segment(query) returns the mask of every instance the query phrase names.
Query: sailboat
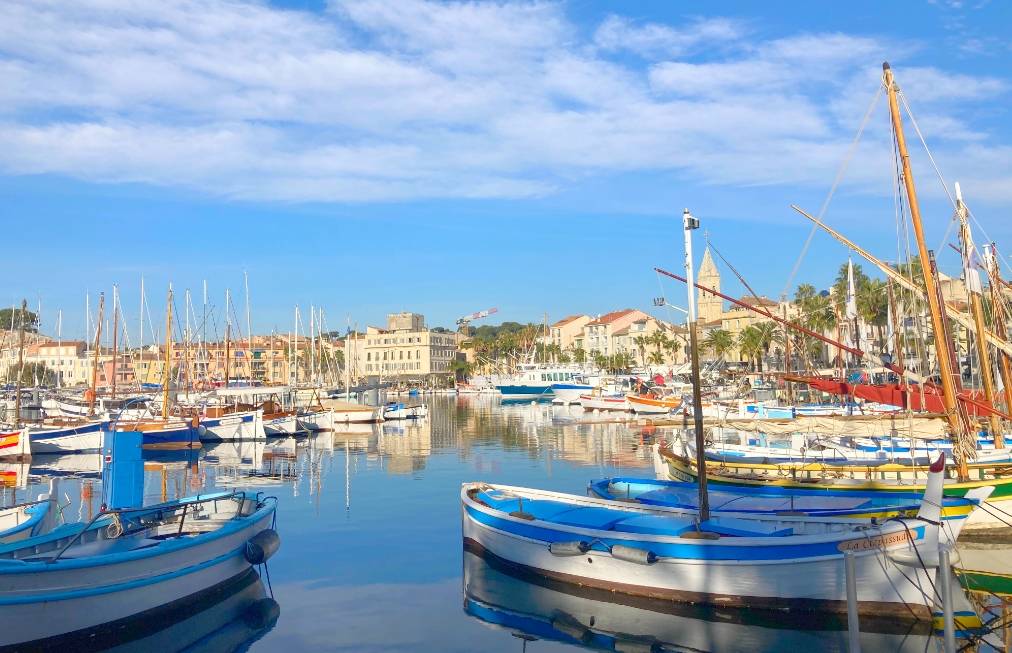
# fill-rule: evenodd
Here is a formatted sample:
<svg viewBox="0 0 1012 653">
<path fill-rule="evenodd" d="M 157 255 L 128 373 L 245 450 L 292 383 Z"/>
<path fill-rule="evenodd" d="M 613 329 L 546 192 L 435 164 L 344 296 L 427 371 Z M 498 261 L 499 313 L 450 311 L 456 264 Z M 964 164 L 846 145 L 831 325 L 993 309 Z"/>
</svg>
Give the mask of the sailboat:
<svg viewBox="0 0 1012 653">
<path fill-rule="evenodd" d="M 162 375 L 162 384 L 161 415 L 141 418 L 118 417 L 110 423 L 110 428 L 116 431 L 136 431 L 142 433 L 141 448 L 155 450 L 171 450 L 201 448 L 201 441 L 197 431 L 199 424 L 199 416 L 188 417 L 178 414 L 174 415 L 170 413 L 170 389 L 172 381 L 171 373 L 173 361 L 172 319 L 173 291 L 170 283 L 167 298 L 165 348 Z"/>
</svg>

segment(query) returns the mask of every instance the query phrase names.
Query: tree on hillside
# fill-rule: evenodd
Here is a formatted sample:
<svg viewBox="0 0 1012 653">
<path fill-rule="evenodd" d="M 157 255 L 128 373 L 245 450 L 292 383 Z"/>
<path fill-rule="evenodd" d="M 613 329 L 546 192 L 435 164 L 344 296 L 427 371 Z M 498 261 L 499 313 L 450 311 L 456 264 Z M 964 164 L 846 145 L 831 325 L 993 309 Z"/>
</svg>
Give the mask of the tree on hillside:
<svg viewBox="0 0 1012 653">
<path fill-rule="evenodd" d="M 26 332 L 37 333 L 39 321 L 37 314 L 27 309 L 3 308 L 0 311 L 0 329 L 19 330 L 23 324 Z"/>
</svg>

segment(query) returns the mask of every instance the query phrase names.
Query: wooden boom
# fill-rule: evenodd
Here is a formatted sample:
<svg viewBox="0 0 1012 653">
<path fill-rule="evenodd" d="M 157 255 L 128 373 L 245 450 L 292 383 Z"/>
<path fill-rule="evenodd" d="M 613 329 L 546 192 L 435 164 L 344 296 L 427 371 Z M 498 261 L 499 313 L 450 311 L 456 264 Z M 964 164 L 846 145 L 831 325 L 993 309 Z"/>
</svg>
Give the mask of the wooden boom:
<svg viewBox="0 0 1012 653">
<path fill-rule="evenodd" d="M 810 336 L 859 357 L 864 357 L 865 352 L 859 349 L 847 346 L 830 338 L 780 317 L 764 309 L 733 298 L 712 288 L 697 283 L 692 284 L 701 291 L 719 297 L 745 309 L 750 310 L 792 329 Z M 655 266 L 654 271 L 682 282 L 687 283 L 685 278 Z"/>
</svg>

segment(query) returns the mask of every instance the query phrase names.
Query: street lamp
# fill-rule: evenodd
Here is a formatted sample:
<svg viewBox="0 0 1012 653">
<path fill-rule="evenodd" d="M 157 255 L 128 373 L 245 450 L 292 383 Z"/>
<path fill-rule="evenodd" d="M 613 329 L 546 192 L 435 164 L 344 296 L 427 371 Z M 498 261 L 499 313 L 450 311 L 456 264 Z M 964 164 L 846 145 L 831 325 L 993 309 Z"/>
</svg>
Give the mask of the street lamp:
<svg viewBox="0 0 1012 653">
<path fill-rule="evenodd" d="M 699 492 L 699 521 L 703 522 L 709 519 L 709 511 L 705 451 L 706 446 L 703 429 L 700 368 L 697 333 L 697 325 L 692 247 L 692 232 L 700 227 L 700 223 L 686 208 L 683 212 L 683 221 L 685 261 L 688 301 L 688 322 L 693 400 L 693 411 Z"/>
</svg>

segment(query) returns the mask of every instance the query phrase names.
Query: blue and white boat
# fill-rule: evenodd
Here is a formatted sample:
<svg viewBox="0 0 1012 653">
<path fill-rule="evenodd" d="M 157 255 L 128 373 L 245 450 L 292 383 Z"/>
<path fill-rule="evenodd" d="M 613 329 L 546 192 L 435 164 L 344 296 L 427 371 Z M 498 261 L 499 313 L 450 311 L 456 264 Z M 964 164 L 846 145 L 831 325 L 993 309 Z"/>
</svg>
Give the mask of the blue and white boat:
<svg viewBox="0 0 1012 653">
<path fill-rule="evenodd" d="M 645 505 L 517 487 L 476 483 L 464 483 L 461 492 L 464 543 L 473 551 L 489 553 L 529 573 L 559 581 L 624 594 L 716 606 L 840 613 L 847 612 L 845 554 L 852 554 L 859 614 L 930 620 L 941 609 L 934 599 L 940 579 L 940 542 L 953 543 L 967 516 L 954 516 L 942 522 L 940 508 L 944 463 L 933 469 L 917 518 L 884 521 L 844 518 L 715 513 L 701 523 L 698 511 Z M 971 610 L 965 596 L 958 594 L 956 611 Z M 960 587 L 951 575 L 952 587 Z"/>
<path fill-rule="evenodd" d="M 79 453 L 97 451 L 101 450 L 103 443 L 103 431 L 108 428 L 108 422 L 96 420 L 69 425 L 54 426 L 40 425 L 30 425 L 25 428 L 33 454 L 48 454 Z"/>
<path fill-rule="evenodd" d="M 203 442 L 217 442 L 237 440 L 267 440 L 263 422 L 263 412 L 260 408 L 256 410 L 226 413 L 219 415 L 202 417 L 196 428 L 199 439 Z"/>
<path fill-rule="evenodd" d="M 24 503 L 0 509 L 0 545 L 21 541 L 49 532 L 56 526 L 56 504 L 59 499 L 57 488 L 59 479 L 51 479 L 49 492 L 38 496 L 38 500 Z"/>
<path fill-rule="evenodd" d="M 424 404 L 410 405 L 406 405 L 400 402 L 390 402 L 383 407 L 383 418 L 388 421 L 393 420 L 418 419 L 425 418 L 428 414 L 428 409 Z"/>
<path fill-rule="evenodd" d="M 495 386 L 504 400 L 535 400 L 548 399 L 554 397 L 552 388 L 553 384 L 570 384 L 578 374 L 574 370 L 556 366 L 548 366 L 529 364 L 525 364 L 520 366 L 516 374 L 506 382 Z M 578 396 L 573 401 L 578 400 Z"/>
<path fill-rule="evenodd" d="M 729 488 L 717 485 L 708 487 L 709 510 L 716 512 L 833 517 L 843 517 L 887 519 L 896 516 L 916 516 L 921 504 L 922 494 L 911 492 L 849 491 L 826 489 L 807 489 L 771 486 L 746 486 Z M 587 488 L 595 495 L 602 498 L 646 505 L 671 507 L 697 511 L 699 502 L 699 485 L 695 482 L 659 480 L 647 478 L 614 477 L 592 481 Z M 957 514 L 968 515 L 975 510 L 979 502 L 970 498 L 945 497 L 942 506 L 942 517 L 949 517 Z"/>
<path fill-rule="evenodd" d="M 174 602 L 181 602 L 245 574 L 274 554 L 280 541 L 273 528 L 276 500 L 251 492 L 219 492 L 146 507 L 105 511 L 87 524 L 62 525 L 47 534 L 0 546 L 0 610 L 4 616 L 4 628 L 0 629 L 0 646 L 46 648 L 103 624 L 115 623 Z"/>
</svg>

